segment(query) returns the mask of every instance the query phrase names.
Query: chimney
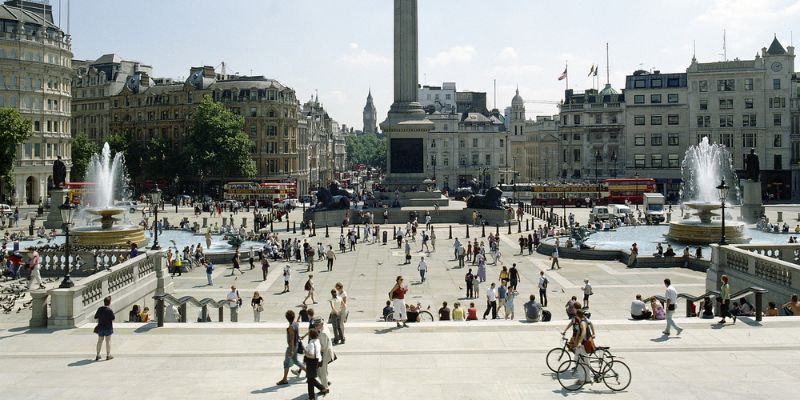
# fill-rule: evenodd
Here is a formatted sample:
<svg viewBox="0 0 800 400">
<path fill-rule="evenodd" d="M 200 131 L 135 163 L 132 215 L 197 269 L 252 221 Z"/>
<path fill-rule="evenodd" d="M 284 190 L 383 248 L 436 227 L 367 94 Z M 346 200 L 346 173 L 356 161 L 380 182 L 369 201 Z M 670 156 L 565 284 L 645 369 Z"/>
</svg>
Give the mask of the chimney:
<svg viewBox="0 0 800 400">
<path fill-rule="evenodd" d="M 212 79 L 216 77 L 215 70 L 213 66 L 204 66 L 203 69 L 203 77 L 208 78 L 212 78 Z"/>
</svg>

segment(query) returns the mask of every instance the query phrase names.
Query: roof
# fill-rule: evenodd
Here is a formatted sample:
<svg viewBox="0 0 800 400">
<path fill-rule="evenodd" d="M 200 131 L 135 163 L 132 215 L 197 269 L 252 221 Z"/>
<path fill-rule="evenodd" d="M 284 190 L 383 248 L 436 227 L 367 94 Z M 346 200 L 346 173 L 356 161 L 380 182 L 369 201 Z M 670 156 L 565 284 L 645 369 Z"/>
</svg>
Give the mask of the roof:
<svg viewBox="0 0 800 400">
<path fill-rule="evenodd" d="M 93 64 L 104 64 L 117 63 L 121 63 L 123 60 L 120 56 L 114 53 L 110 53 L 112 54 L 105 54 L 100 57 L 93 62 Z"/>
<path fill-rule="evenodd" d="M 46 20 L 39 14 L 19 8 L 5 5 L 0 5 L 0 19 L 5 20 L 10 20 L 19 21 L 25 23 L 30 23 L 60 30 L 58 26 Z"/>
<path fill-rule="evenodd" d="M 786 54 L 786 50 L 784 48 L 778 40 L 776 36 L 775 36 L 767 51 L 768 55 L 781 55 Z"/>
<path fill-rule="evenodd" d="M 517 87 L 515 96 L 512 99 L 512 106 L 515 105 L 524 105 L 524 101 L 522 97 L 519 95 L 519 91 Z"/>
<path fill-rule="evenodd" d="M 619 92 L 613 88 L 612 88 L 610 84 L 606 84 L 605 86 L 599 93 L 600 96 L 611 95 L 619 94 Z"/>
</svg>

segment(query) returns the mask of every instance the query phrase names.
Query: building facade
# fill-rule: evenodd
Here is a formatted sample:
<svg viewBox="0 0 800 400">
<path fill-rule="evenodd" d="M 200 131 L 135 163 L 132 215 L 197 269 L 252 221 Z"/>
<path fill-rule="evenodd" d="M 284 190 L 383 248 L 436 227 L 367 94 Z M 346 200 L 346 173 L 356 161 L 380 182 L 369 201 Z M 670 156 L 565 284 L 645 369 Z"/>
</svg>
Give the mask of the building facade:
<svg viewBox="0 0 800 400">
<path fill-rule="evenodd" d="M 534 120 L 526 119 L 525 102 L 517 90 L 507 111 L 507 118 L 506 123 L 508 132 L 512 167 L 516 174 L 515 182 L 522 182 L 526 183 L 557 180 L 559 176 L 560 139 L 558 134 L 559 122 L 558 116 L 539 116 Z"/>
<path fill-rule="evenodd" d="M 419 86 L 418 95 L 419 102 L 428 113 L 438 112 L 445 113 L 454 113 L 456 110 L 456 82 L 445 82 L 440 86 L 433 86 L 425 85 Z"/>
<path fill-rule="evenodd" d="M 377 134 L 377 112 L 373 102 L 373 98 L 370 90 L 368 94 L 367 101 L 364 107 L 363 114 L 363 134 Z"/>
<path fill-rule="evenodd" d="M 0 107 L 9 107 L 17 109 L 23 117 L 32 121 L 31 137 L 17 147 L 17 157 L 13 172 L 13 187 L 7 182 L 0 183 L 0 199 L 11 200 L 17 205 L 36 204 L 45 200 L 52 185 L 52 165 L 59 155 L 67 166 L 68 174 L 71 167 L 70 126 L 71 74 L 71 37 L 53 23 L 51 5 L 19 1 L 12 1 L 0 6 L 0 81 Z"/>
</svg>

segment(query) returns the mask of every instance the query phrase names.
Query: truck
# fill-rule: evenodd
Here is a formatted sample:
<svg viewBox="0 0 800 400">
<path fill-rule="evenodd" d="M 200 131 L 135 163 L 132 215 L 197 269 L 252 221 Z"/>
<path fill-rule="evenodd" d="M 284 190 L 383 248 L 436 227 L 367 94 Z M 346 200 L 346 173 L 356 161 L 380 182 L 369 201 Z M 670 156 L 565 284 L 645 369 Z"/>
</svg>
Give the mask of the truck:
<svg viewBox="0 0 800 400">
<path fill-rule="evenodd" d="M 665 199 L 663 195 L 659 193 L 643 193 L 643 204 L 645 211 L 645 219 L 658 223 L 665 221 L 665 211 L 664 209 Z"/>
<path fill-rule="evenodd" d="M 625 216 L 632 216 L 633 212 L 629 206 L 622 204 L 608 204 L 609 213 L 613 216 L 624 220 Z"/>
</svg>

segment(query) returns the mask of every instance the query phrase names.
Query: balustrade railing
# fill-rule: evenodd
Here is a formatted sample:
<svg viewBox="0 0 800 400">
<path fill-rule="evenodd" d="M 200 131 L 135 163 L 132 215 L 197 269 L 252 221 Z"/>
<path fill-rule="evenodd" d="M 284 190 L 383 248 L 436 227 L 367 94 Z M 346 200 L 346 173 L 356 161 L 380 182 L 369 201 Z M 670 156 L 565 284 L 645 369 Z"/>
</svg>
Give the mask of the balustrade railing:
<svg viewBox="0 0 800 400">
<path fill-rule="evenodd" d="M 751 286 L 766 289 L 769 293 L 766 299 L 781 304 L 788 300 L 791 295 L 800 292 L 800 244 L 741 244 L 722 246 L 712 245 L 713 250 L 712 263 L 707 280 L 707 289 L 718 289 L 720 277 L 724 273 L 730 277 L 733 290 L 741 290 Z"/>
<path fill-rule="evenodd" d="M 128 257 L 128 251 L 123 249 L 117 250 L 79 251 L 72 251 L 70 255 L 70 275 L 77 277 L 82 277 L 91 275 L 101 270 L 106 270 L 123 262 Z M 42 276 L 47 277 L 58 277 L 64 275 L 64 271 L 67 261 L 62 248 L 52 249 L 47 249 L 43 248 L 38 250 L 41 262 L 40 269 Z M 29 256 L 29 252 L 24 250 L 23 255 L 27 261 Z"/>
</svg>

